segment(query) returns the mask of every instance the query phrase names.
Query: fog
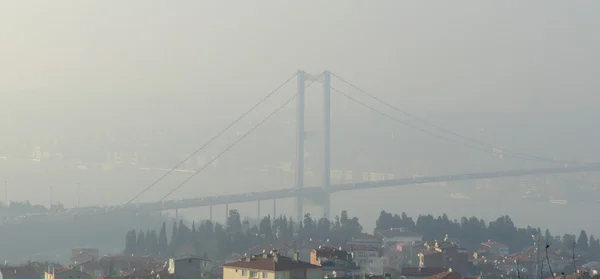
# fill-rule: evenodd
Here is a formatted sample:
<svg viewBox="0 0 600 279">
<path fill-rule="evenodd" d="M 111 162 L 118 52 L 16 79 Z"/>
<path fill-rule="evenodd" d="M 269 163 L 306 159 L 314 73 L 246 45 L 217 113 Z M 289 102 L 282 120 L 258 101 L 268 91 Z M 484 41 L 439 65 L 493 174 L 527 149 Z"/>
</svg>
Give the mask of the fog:
<svg viewBox="0 0 600 279">
<path fill-rule="evenodd" d="M 374 101 L 334 76 L 331 86 L 398 119 L 393 121 L 332 91 L 332 169 L 394 174 L 403 177 L 555 166 L 565 164 L 532 162 L 465 147 L 462 139 L 434 128 L 441 127 L 466 137 L 527 154 L 566 161 L 596 162 L 599 157 L 597 123 L 600 116 L 599 78 L 600 46 L 598 2 L 498 1 L 459 1 L 428 3 L 420 1 L 274 1 L 0 1 L 0 158 L 0 179 L 7 181 L 5 201 L 28 201 L 46 206 L 57 201 L 68 207 L 126 203 L 165 172 L 128 173 L 127 169 L 112 173 L 77 170 L 73 164 L 110 166 L 114 152 L 141 154 L 138 167 L 172 168 L 300 69 L 316 76 L 326 70 L 431 125 L 424 124 Z M 564 233 L 584 229 L 600 233 L 600 227 L 587 222 L 596 206 L 571 204 L 556 210 L 556 205 L 521 206 L 524 189 L 519 179 L 494 180 L 495 194 L 476 192 L 471 181 L 430 188 L 407 187 L 342 193 L 331 196 L 334 213 L 346 208 L 365 222 L 365 230 L 372 230 L 377 213 L 383 209 L 394 212 L 448 214 L 453 218 L 470 215 L 490 219 L 508 213 L 520 225 L 545 226 Z M 295 162 L 295 102 L 291 103 L 169 198 L 176 199 L 294 187 L 294 171 L 281 175 L 265 174 L 259 169 Z M 296 93 L 295 79 L 182 167 L 197 170 Z M 322 165 L 322 85 L 318 81 L 306 90 L 307 169 L 318 170 Z M 597 175 L 566 175 L 550 183 L 562 190 L 550 194 L 556 199 L 565 199 L 565 185 L 596 187 Z M 190 175 L 174 173 L 143 195 L 139 201 L 156 201 Z M 187 219 L 208 219 L 207 208 L 179 212 Z M 473 202 L 447 200 L 450 193 L 467 193 Z M 278 214 L 293 214 L 292 202 L 281 204 Z M 319 171 L 307 180 L 307 186 L 319 186 Z M 255 203 L 234 206 L 255 215 Z M 37 167 L 29 166 L 37 151 L 44 158 Z M 425 129 L 444 138 L 434 137 L 397 121 Z M 571 216 L 568 223 L 556 224 L 555 219 Z M 515 192 L 501 199 L 497 195 Z"/>
</svg>

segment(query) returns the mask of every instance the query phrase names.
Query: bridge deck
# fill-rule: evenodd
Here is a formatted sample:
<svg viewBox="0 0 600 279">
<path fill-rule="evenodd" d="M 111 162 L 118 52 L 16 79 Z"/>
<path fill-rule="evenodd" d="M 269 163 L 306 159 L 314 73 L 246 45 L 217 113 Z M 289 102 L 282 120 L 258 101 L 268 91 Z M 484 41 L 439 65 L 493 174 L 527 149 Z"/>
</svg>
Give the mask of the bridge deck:
<svg viewBox="0 0 600 279">
<path fill-rule="evenodd" d="M 510 170 L 504 171 L 457 174 L 432 176 L 416 178 L 406 178 L 387 180 L 337 184 L 332 184 L 330 188 L 329 193 L 354 190 L 387 187 L 453 181 L 459 181 L 479 179 L 485 179 L 505 177 L 513 177 L 533 175 L 586 172 L 591 171 L 600 171 L 600 164 L 571 167 L 564 167 L 533 169 Z M 302 189 L 286 189 L 217 196 L 186 199 L 149 203 L 131 204 L 130 207 L 135 207 L 142 211 L 169 210 L 226 204 L 296 197 L 300 195 L 306 196 L 324 194 L 326 193 L 322 187 L 307 187 Z"/>
</svg>

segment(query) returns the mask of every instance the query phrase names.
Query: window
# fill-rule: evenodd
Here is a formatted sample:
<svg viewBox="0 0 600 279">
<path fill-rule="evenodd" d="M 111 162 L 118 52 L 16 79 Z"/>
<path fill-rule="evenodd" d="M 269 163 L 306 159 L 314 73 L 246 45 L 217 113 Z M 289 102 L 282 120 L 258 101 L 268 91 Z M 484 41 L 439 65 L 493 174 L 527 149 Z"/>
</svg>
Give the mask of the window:
<svg viewBox="0 0 600 279">
<path fill-rule="evenodd" d="M 258 272 L 254 271 L 250 271 L 250 277 L 253 278 L 258 278 Z"/>
<path fill-rule="evenodd" d="M 276 275 L 276 279 L 284 279 L 286 278 L 284 273 L 277 273 Z"/>
<path fill-rule="evenodd" d="M 268 278 L 268 273 L 266 272 L 262 272 L 262 278 L 264 279 Z"/>
<path fill-rule="evenodd" d="M 242 276 L 245 276 L 243 277 L 247 276 L 247 270 L 246 269 L 242 269 Z"/>
</svg>

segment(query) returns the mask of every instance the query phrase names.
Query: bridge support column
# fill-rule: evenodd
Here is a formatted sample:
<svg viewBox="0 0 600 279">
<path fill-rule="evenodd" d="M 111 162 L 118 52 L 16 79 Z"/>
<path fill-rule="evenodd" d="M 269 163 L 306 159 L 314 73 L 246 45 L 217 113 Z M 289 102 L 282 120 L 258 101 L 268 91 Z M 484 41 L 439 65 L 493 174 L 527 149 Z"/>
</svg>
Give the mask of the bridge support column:
<svg viewBox="0 0 600 279">
<path fill-rule="evenodd" d="M 177 222 L 178 219 L 178 208 L 176 208 L 175 211 L 175 218 Z"/>
<path fill-rule="evenodd" d="M 324 132 L 323 143 L 323 150 L 324 154 L 323 161 L 323 187 L 326 193 L 327 197 L 325 197 L 323 206 L 324 214 L 324 218 L 330 219 L 330 198 L 329 191 L 331 181 L 330 177 L 331 169 L 330 165 L 331 161 L 331 138 L 330 140 L 331 132 L 331 124 L 330 120 L 331 114 L 330 110 L 331 108 L 331 74 L 328 70 L 323 73 L 323 128 Z"/>
<path fill-rule="evenodd" d="M 228 204 L 225 204 L 225 223 L 227 223 L 229 215 L 229 209 Z"/>
<path fill-rule="evenodd" d="M 330 193 L 328 192 L 327 191 L 324 195 L 323 200 L 321 205 L 323 209 L 323 216 L 329 220 L 331 221 L 331 219 L 330 214 L 331 216 L 330 207 Z"/>
<path fill-rule="evenodd" d="M 296 189 L 301 190 L 304 185 L 304 155 L 305 151 L 304 147 L 305 135 L 305 127 L 304 123 L 305 117 L 305 74 L 303 71 L 299 71 L 297 75 L 297 132 L 296 161 Z M 299 192 L 296 198 L 296 207 L 297 211 L 296 213 L 297 223 L 303 218 L 303 195 Z"/>
<path fill-rule="evenodd" d="M 213 219 L 213 208 L 211 204 L 209 207 L 209 219 L 212 223 Z"/>
<path fill-rule="evenodd" d="M 261 209 L 260 211 L 261 202 L 259 199 L 257 202 L 257 215 L 259 222 L 262 218 L 261 217 Z"/>
<path fill-rule="evenodd" d="M 276 201 L 278 200 L 274 199 L 273 200 L 273 219 L 277 218 L 276 217 Z"/>
</svg>

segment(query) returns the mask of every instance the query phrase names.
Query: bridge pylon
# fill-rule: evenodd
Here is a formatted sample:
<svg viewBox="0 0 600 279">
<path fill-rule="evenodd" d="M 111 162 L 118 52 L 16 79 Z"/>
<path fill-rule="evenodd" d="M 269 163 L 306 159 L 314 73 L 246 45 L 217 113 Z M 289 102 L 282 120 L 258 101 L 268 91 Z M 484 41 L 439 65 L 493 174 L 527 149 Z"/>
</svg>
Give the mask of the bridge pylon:
<svg viewBox="0 0 600 279">
<path fill-rule="evenodd" d="M 331 72 L 325 71 L 317 77 L 308 75 L 304 71 L 299 71 L 297 75 L 297 118 L 297 122 L 296 171 L 296 183 L 295 187 L 299 190 L 304 188 L 304 174 L 305 134 L 305 89 L 307 80 L 313 81 L 320 78 L 323 85 L 323 128 L 324 132 L 323 141 L 323 180 L 322 185 L 324 189 L 323 193 L 324 197 L 320 198 L 320 206 L 322 206 L 324 217 L 330 219 L 330 183 L 331 141 L 331 124 L 330 120 L 331 114 Z M 304 197 L 301 193 L 296 197 L 297 221 L 303 220 L 303 202 Z"/>
<path fill-rule="evenodd" d="M 323 161 L 323 182 L 324 194 L 322 207 L 323 209 L 324 217 L 330 220 L 330 185 L 331 181 L 330 177 L 331 173 L 331 150 L 330 152 L 331 144 L 331 73 L 328 71 L 324 71 L 323 74 L 323 128 L 324 132 L 323 141 L 323 150 L 324 154 Z"/>
<path fill-rule="evenodd" d="M 304 156 L 305 150 L 304 146 L 305 142 L 305 115 L 304 117 L 305 109 L 305 83 L 306 81 L 305 72 L 299 71 L 297 74 L 297 96 L 296 100 L 297 104 L 296 113 L 297 117 L 296 144 L 296 176 L 295 187 L 299 192 L 296 198 L 296 204 L 297 214 L 296 212 L 297 222 L 301 221 L 303 217 L 303 197 L 300 190 L 304 187 Z"/>
</svg>

